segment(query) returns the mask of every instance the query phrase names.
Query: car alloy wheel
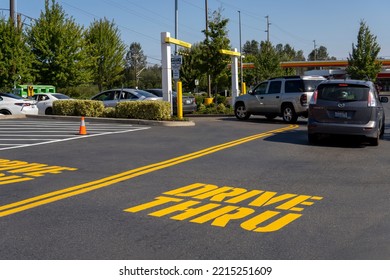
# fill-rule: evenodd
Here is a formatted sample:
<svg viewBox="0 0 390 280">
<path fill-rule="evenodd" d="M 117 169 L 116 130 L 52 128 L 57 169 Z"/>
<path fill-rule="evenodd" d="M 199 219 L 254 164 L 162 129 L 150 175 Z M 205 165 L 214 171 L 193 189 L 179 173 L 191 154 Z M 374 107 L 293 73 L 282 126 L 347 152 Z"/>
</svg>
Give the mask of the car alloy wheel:
<svg viewBox="0 0 390 280">
<path fill-rule="evenodd" d="M 285 105 L 283 108 L 283 114 L 282 116 L 284 121 L 288 123 L 296 123 L 296 122 L 298 118 L 297 114 L 295 112 L 294 107 L 293 109 L 292 105 Z"/>
<path fill-rule="evenodd" d="M 245 120 L 249 118 L 250 116 L 250 115 L 247 111 L 244 104 L 240 103 L 235 108 L 235 116 L 240 120 Z"/>
</svg>

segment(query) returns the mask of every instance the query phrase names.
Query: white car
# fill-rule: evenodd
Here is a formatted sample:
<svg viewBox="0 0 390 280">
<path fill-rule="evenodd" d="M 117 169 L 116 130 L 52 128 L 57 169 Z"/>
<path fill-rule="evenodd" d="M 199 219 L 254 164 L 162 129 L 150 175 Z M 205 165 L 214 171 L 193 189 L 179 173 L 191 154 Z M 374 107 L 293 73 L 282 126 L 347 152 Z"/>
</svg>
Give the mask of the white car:
<svg viewBox="0 0 390 280">
<path fill-rule="evenodd" d="M 31 100 L 25 99 L 17 95 L 10 93 L 0 93 L 0 115 L 7 115 L 30 114 L 38 114 L 38 109 L 35 103 L 37 103 L 35 101 Z"/>
<path fill-rule="evenodd" d="M 47 115 L 51 115 L 53 114 L 53 110 L 52 105 L 53 107 L 53 101 L 59 100 L 72 99 L 68 96 L 60 93 L 35 93 L 32 97 L 32 99 L 36 101 L 36 105 L 38 108 L 38 114 Z"/>
</svg>

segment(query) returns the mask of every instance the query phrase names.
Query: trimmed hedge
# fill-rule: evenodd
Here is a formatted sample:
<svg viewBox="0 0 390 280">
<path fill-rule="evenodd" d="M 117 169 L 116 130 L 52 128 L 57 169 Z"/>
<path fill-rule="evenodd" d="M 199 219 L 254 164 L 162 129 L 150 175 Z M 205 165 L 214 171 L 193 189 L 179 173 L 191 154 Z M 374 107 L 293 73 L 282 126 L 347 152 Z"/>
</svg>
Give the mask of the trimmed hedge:
<svg viewBox="0 0 390 280">
<path fill-rule="evenodd" d="M 103 102 L 92 100 L 61 100 L 53 102 L 53 114 L 57 115 L 76 116 L 96 117 L 123 118 L 158 120 L 171 120 L 171 106 L 169 102 L 163 101 L 130 101 L 120 102 L 114 107 L 105 108 Z"/>
<path fill-rule="evenodd" d="M 60 115 L 75 116 L 98 117 L 102 116 L 104 110 L 104 106 L 101 101 L 89 100 L 57 100 L 53 102 L 53 114 Z"/>
<path fill-rule="evenodd" d="M 127 101 L 123 102 L 119 102 L 115 108 L 116 113 L 116 117 L 121 118 L 143 119 L 154 120 L 169 120 L 171 117 L 171 106 L 169 102 L 165 101 Z"/>
</svg>

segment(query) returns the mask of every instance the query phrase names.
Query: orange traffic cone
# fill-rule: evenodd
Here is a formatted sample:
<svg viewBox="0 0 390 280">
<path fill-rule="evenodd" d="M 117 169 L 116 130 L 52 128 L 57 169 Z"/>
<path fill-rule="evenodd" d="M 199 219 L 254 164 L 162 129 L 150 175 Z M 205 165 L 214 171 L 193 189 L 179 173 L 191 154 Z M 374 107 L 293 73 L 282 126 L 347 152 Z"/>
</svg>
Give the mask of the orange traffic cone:
<svg viewBox="0 0 390 280">
<path fill-rule="evenodd" d="M 81 117 L 81 122 L 79 131 L 78 135 L 87 135 L 88 133 L 87 134 L 85 123 L 84 116 Z"/>
</svg>

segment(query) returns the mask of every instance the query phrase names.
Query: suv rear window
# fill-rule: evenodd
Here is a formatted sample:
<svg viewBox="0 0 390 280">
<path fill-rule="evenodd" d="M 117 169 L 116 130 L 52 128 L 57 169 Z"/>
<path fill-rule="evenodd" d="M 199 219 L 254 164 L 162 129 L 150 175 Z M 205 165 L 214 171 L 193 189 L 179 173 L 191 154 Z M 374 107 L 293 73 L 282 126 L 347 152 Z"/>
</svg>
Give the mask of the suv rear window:
<svg viewBox="0 0 390 280">
<path fill-rule="evenodd" d="M 317 98 L 320 99 L 330 101 L 341 101 L 339 100 L 348 101 L 368 101 L 369 88 L 365 86 L 361 85 L 343 84 L 327 84 L 319 86 L 318 90 L 318 94 Z"/>
<path fill-rule="evenodd" d="M 324 80 L 286 80 L 285 83 L 285 92 L 287 93 L 300 92 L 313 92 L 317 86 L 319 84 Z"/>
</svg>

